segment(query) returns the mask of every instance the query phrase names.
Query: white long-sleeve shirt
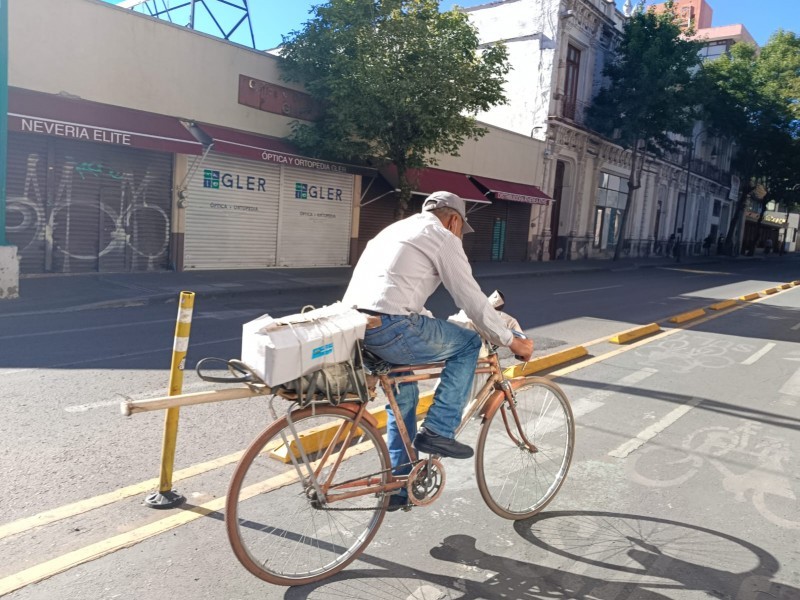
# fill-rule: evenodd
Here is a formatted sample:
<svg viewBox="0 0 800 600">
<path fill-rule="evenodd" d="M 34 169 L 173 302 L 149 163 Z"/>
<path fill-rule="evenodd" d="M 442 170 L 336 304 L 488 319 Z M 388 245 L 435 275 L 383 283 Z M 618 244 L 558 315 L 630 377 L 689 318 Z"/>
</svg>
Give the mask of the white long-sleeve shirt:
<svg viewBox="0 0 800 600">
<path fill-rule="evenodd" d="M 457 305 L 495 345 L 509 346 L 513 339 L 513 335 L 483 294 L 474 278 L 460 239 L 444 227 L 436 215 L 429 212 L 422 212 L 388 226 L 369 242 L 355 269 L 343 301 L 345 305 L 391 315 L 404 315 L 423 312 L 425 302 L 442 282 Z"/>
</svg>

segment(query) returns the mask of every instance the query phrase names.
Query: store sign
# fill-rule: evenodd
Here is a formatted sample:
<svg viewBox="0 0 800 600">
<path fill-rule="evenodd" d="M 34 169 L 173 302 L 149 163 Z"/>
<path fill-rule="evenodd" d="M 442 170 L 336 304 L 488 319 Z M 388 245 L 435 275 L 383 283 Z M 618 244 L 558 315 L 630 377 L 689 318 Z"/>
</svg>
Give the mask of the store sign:
<svg viewBox="0 0 800 600">
<path fill-rule="evenodd" d="M 342 202 L 342 189 L 331 187 L 311 185 L 305 183 L 297 182 L 295 185 L 295 199 L 304 199 L 321 200 Z"/>
<path fill-rule="evenodd" d="M 213 189 L 231 189 L 266 192 L 266 179 L 262 177 L 258 177 L 250 175 L 242 175 L 207 169 L 204 170 L 203 187 Z"/>
<path fill-rule="evenodd" d="M 132 145 L 132 133 L 104 128 L 100 128 L 46 119 L 26 117 L 17 117 L 17 120 L 10 120 L 11 129 L 17 131 L 49 135 L 66 138 L 129 146 Z"/>
</svg>

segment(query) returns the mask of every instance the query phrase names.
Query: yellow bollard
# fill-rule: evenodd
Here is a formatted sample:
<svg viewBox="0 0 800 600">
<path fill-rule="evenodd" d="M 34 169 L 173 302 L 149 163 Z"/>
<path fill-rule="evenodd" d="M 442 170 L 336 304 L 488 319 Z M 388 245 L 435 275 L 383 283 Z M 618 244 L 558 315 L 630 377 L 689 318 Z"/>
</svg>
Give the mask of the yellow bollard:
<svg viewBox="0 0 800 600">
<path fill-rule="evenodd" d="M 159 489 L 145 498 L 145 505 L 154 508 L 172 508 L 183 503 L 185 498 L 172 489 L 172 482 L 180 408 L 176 407 L 166 410 L 163 440 Z M 184 291 L 181 292 L 175 332 L 170 374 L 168 396 L 175 396 L 182 394 L 183 374 L 188 347 L 195 293 Z"/>
</svg>

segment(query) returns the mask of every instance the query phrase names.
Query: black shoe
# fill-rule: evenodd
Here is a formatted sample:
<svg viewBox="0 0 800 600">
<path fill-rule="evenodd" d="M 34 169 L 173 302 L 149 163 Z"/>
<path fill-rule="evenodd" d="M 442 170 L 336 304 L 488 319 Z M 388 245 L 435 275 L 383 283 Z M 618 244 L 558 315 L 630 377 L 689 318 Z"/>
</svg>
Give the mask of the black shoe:
<svg viewBox="0 0 800 600">
<path fill-rule="evenodd" d="M 474 455 L 473 449 L 469 446 L 459 442 L 454 439 L 438 435 L 422 427 L 417 434 L 414 440 L 413 445 L 418 451 L 430 454 L 459 459 L 467 459 Z"/>
<path fill-rule="evenodd" d="M 393 512 L 397 511 L 401 509 L 406 510 L 410 510 L 412 505 L 409 501 L 407 496 L 398 494 L 396 494 L 392 496 L 391 495 L 389 503 L 387 507 L 387 512 Z"/>
</svg>

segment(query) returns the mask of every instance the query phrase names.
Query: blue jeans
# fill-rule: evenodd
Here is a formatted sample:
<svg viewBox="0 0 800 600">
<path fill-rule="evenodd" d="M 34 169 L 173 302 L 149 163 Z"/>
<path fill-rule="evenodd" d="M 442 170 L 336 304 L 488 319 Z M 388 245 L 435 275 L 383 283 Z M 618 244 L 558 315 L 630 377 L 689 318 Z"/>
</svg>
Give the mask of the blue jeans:
<svg viewBox="0 0 800 600">
<path fill-rule="evenodd" d="M 463 410 L 468 400 L 481 345 L 480 337 L 475 332 L 442 320 L 413 314 L 402 316 L 384 316 L 380 327 L 366 330 L 364 348 L 393 365 L 411 365 L 445 361 L 445 365 L 434 395 L 434 401 L 423 423 L 426 429 L 444 437 L 452 438 L 461 420 Z M 412 441 L 416 433 L 416 410 L 419 399 L 419 393 L 416 381 L 395 385 L 394 393 L 406 428 Z M 387 404 L 387 439 L 392 467 L 407 463 L 409 459 L 398 430 L 393 412 Z M 394 469 L 395 474 L 407 474 L 411 467 Z"/>
</svg>

